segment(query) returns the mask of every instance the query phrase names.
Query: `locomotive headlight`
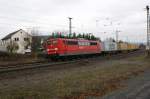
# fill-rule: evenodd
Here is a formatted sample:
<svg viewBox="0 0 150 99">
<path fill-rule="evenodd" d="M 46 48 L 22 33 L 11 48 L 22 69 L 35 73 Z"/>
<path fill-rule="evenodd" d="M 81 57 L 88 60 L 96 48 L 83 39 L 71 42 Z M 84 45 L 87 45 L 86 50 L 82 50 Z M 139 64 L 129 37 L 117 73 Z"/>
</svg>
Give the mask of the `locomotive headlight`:
<svg viewBox="0 0 150 99">
<path fill-rule="evenodd" d="M 58 49 L 59 48 L 55 48 L 56 52 Z"/>
</svg>

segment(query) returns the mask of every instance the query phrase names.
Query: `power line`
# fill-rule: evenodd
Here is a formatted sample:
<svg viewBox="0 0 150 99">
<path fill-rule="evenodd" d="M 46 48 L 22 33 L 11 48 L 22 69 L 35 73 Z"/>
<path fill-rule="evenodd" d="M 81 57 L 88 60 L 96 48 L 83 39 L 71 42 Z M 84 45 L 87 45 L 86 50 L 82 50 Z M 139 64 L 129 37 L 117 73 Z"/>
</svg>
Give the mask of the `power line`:
<svg viewBox="0 0 150 99">
<path fill-rule="evenodd" d="M 1 19 L 8 19 L 12 20 L 12 18 L 14 22 L 14 20 L 17 21 L 24 23 L 28 23 L 35 24 L 33 23 L 38 24 L 44 24 L 56 26 L 61 27 L 66 27 L 66 25 L 64 25 L 52 24 L 48 23 L 45 21 L 40 22 L 26 19 L 20 18 L 13 18 L 4 16 L 0 16 Z"/>
</svg>

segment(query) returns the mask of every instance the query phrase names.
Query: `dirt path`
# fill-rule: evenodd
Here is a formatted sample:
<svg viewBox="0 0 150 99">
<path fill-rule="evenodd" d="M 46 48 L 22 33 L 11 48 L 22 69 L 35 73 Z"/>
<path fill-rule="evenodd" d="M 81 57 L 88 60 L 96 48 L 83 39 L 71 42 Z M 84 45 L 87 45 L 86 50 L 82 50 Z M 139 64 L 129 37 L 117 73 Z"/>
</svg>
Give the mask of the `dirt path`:
<svg viewBox="0 0 150 99">
<path fill-rule="evenodd" d="M 148 70 L 143 74 L 138 76 L 138 77 L 127 80 L 128 81 L 121 83 L 123 84 L 127 87 L 124 87 L 124 88 L 114 92 L 110 94 L 103 97 L 102 99 L 150 99 L 150 70 Z M 94 99 L 99 99 L 99 97 L 98 97 Z"/>
</svg>

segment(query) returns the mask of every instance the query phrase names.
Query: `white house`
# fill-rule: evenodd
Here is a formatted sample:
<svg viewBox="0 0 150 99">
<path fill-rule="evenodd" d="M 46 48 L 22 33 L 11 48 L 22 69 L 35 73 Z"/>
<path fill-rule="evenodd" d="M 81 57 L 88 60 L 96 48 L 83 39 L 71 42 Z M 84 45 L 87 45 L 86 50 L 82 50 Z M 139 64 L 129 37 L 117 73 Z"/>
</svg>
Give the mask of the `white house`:
<svg viewBox="0 0 150 99">
<path fill-rule="evenodd" d="M 12 44 L 12 42 L 16 44 L 17 46 L 17 50 L 16 48 L 15 53 L 22 54 L 23 54 L 31 52 L 31 46 L 32 36 L 23 30 L 21 29 L 19 30 L 18 30 L 14 32 L 9 34 L 2 39 L 3 42 L 9 42 L 9 44 Z"/>
<path fill-rule="evenodd" d="M 0 52 L 7 52 L 7 46 L 9 42 L 4 41 L 0 40 Z"/>
</svg>

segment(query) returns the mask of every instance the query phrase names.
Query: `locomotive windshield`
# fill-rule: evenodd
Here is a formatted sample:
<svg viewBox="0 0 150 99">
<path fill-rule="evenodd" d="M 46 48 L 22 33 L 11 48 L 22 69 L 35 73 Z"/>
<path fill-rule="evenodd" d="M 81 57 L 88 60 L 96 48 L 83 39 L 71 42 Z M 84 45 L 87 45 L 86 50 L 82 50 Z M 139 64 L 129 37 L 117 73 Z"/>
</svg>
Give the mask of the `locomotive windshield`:
<svg viewBox="0 0 150 99">
<path fill-rule="evenodd" d="M 57 41 L 55 40 L 48 40 L 47 43 L 47 45 L 56 45 L 57 43 Z"/>
</svg>

